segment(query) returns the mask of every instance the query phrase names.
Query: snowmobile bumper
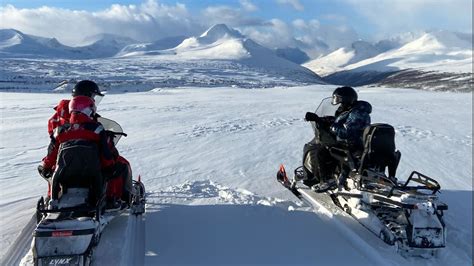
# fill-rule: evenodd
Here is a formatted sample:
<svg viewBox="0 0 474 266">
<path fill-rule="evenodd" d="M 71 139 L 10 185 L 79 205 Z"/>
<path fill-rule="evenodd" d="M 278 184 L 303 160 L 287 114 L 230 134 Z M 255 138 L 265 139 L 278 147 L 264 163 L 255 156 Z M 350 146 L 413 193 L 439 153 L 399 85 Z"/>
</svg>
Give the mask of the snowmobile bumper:
<svg viewBox="0 0 474 266">
<path fill-rule="evenodd" d="M 88 217 L 82 217 L 77 219 L 58 221 L 43 220 L 37 227 L 34 232 L 33 251 L 36 265 L 88 265 L 91 255 L 91 250 L 96 240 L 98 224 L 99 223 Z"/>
<path fill-rule="evenodd" d="M 61 265 L 88 265 L 90 261 L 85 255 L 79 255 L 77 256 L 64 256 L 50 257 L 38 258 L 36 264 L 36 265 L 40 266 Z"/>
</svg>

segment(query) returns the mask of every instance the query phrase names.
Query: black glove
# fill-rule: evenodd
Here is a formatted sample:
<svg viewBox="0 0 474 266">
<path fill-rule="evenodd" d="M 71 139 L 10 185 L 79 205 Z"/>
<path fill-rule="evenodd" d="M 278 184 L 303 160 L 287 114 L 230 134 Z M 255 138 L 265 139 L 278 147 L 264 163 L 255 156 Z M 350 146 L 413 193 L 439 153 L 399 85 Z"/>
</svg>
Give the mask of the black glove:
<svg viewBox="0 0 474 266">
<path fill-rule="evenodd" d="M 305 116 L 305 120 L 308 121 L 313 121 L 318 122 L 320 118 L 319 117 L 319 116 L 314 113 L 310 112 L 307 112 Z"/>
<path fill-rule="evenodd" d="M 110 180 L 115 178 L 116 176 L 117 178 L 117 173 L 115 165 L 114 165 L 107 167 L 103 169 L 102 168 L 102 173 L 106 180 Z"/>
<path fill-rule="evenodd" d="M 48 179 L 52 177 L 53 173 L 52 169 L 45 168 L 42 164 L 40 164 L 37 169 L 39 173 L 43 178 Z"/>
</svg>

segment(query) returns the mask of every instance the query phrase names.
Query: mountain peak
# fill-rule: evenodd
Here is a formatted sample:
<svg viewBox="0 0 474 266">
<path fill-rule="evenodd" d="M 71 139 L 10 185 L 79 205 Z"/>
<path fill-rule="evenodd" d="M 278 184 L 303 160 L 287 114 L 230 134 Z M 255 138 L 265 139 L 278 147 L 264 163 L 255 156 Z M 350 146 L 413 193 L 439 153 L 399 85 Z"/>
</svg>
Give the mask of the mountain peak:
<svg viewBox="0 0 474 266">
<path fill-rule="evenodd" d="M 203 38 L 205 37 L 215 39 L 221 38 L 225 36 L 229 37 L 238 38 L 242 38 L 243 36 L 239 31 L 232 29 L 231 29 L 225 24 L 216 24 L 212 26 L 199 37 Z"/>
<path fill-rule="evenodd" d="M 467 49 L 472 49 L 472 35 L 456 32 L 444 30 L 437 30 L 435 31 L 425 32 L 422 36 L 415 40 L 406 44 L 403 49 L 427 51 L 428 50 L 438 50 Z"/>
<path fill-rule="evenodd" d="M 23 38 L 24 34 L 21 32 L 17 30 L 13 29 L 0 29 L 0 42 L 2 42 L 11 39 L 15 37 L 19 38 Z"/>
</svg>

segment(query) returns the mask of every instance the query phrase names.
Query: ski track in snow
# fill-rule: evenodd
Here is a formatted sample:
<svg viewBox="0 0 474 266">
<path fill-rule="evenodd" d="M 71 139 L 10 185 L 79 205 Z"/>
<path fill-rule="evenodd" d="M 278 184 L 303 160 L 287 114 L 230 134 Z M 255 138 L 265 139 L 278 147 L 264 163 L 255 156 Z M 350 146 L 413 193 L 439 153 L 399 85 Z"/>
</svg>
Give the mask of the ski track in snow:
<svg viewBox="0 0 474 266">
<path fill-rule="evenodd" d="M 0 261 L 0 265 L 20 265 L 22 260 L 25 256 L 25 260 L 31 260 L 32 256 L 28 253 L 30 249 L 32 240 L 32 233 L 36 225 L 36 218 L 34 214 L 20 233 L 15 242 L 11 244 L 4 257 Z"/>
<path fill-rule="evenodd" d="M 217 121 L 213 123 L 209 123 L 201 125 L 194 125 L 190 131 L 177 133 L 176 136 L 185 136 L 189 138 L 202 137 L 206 137 L 211 135 L 220 134 L 225 134 L 236 133 L 246 131 L 254 131 L 263 129 L 267 129 L 277 127 L 284 127 L 293 125 L 296 121 L 301 121 L 304 119 L 298 118 L 287 119 L 281 118 L 275 118 L 268 121 L 264 121 L 260 123 L 255 123 L 246 120 L 240 119 L 229 121 Z"/>
<path fill-rule="evenodd" d="M 401 136 L 410 138 L 410 140 L 415 141 L 432 141 L 433 139 L 437 139 L 443 141 L 452 142 L 455 144 L 460 144 L 472 147 L 472 140 L 471 136 L 466 136 L 462 139 L 453 138 L 449 136 L 437 133 L 431 130 L 425 130 L 421 129 L 411 126 L 403 125 L 405 126 L 395 126 L 396 134 L 400 134 Z"/>
<path fill-rule="evenodd" d="M 94 264 L 139 265 L 201 264 L 205 265 L 248 264 L 314 265 L 315 260 L 329 264 L 378 265 L 382 262 L 386 265 L 472 265 L 472 140 L 471 109 L 472 103 L 465 95 L 376 88 L 360 88 L 360 98 L 373 103 L 372 122 L 388 122 L 395 126 L 397 147 L 403 153 L 398 175 L 402 180 L 414 169 L 438 179 L 442 187 L 441 199 L 450 205 L 444 216 L 448 230 L 447 248 L 436 259 L 403 258 L 359 225 L 339 212 L 315 211 L 302 204 L 276 182 L 274 177 L 279 163 L 285 163 L 289 171 L 300 164 L 302 147 L 312 137 L 311 127 L 302 120 L 304 113 L 315 109 L 319 100 L 331 94 L 333 86 L 311 86 L 300 88 L 279 88 L 260 90 L 220 89 L 157 89 L 151 92 L 107 95 L 99 107 L 100 114 L 118 121 L 129 135 L 121 140 L 118 149 L 131 163 L 135 175 L 141 174 L 147 189 L 147 214 L 139 218 L 125 215 L 114 220 L 105 230 L 94 257 Z M 2 197 L 0 201 L 1 225 L 0 254 L 2 265 L 18 264 L 29 248 L 34 221 L 31 217 L 37 200 L 46 190 L 46 183 L 37 174 L 36 165 L 45 154 L 47 145 L 46 122 L 51 115 L 51 107 L 67 95 L 42 93 L 40 102 L 36 94 L 20 93 L 1 93 L 2 111 L 0 147 Z M 15 123 L 28 116 L 30 123 Z"/>
</svg>

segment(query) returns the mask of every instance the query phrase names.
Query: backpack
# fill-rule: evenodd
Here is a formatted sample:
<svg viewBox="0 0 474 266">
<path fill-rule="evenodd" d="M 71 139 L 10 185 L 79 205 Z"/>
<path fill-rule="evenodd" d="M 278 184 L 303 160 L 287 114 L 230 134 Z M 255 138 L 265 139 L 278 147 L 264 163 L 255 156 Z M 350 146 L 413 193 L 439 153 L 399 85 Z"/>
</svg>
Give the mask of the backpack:
<svg viewBox="0 0 474 266">
<path fill-rule="evenodd" d="M 395 177 L 396 171 L 401 155 L 400 151 L 396 151 L 395 142 L 395 130 L 390 124 L 377 123 L 369 126 L 364 129 L 363 136 L 364 151 L 363 152 L 360 165 L 359 172 L 361 172 L 365 169 L 371 168 L 383 173 L 385 173 L 385 169 L 388 168 L 388 177 Z"/>
</svg>

